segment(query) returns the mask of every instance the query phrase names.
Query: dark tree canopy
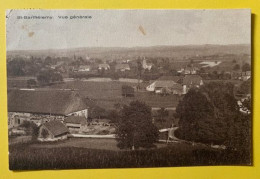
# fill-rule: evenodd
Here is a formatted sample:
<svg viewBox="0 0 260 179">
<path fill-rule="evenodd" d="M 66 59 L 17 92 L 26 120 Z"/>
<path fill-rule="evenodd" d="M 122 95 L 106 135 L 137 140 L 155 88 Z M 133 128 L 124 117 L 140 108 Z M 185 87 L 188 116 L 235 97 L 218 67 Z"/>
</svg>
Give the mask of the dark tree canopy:
<svg viewBox="0 0 260 179">
<path fill-rule="evenodd" d="M 141 147 L 148 148 L 154 147 L 154 143 L 158 140 L 158 130 L 154 124 L 152 122 L 151 108 L 144 103 L 137 101 L 132 101 L 129 106 L 124 106 L 122 110 L 120 112 L 120 118 L 116 132 L 118 144 L 118 147 L 122 149 L 129 148 L 129 149 L 133 149 Z"/>
<path fill-rule="evenodd" d="M 251 65 L 247 63 L 245 63 L 244 65 L 243 63 L 242 70 L 243 72 L 250 71 L 251 71 Z"/>
<path fill-rule="evenodd" d="M 53 71 L 51 70 L 43 70 L 42 72 L 41 70 L 37 77 L 37 81 L 42 85 L 47 85 L 54 82 L 59 82 L 63 81 L 63 78 L 61 74 Z"/>
<path fill-rule="evenodd" d="M 231 83 L 217 82 L 213 82 L 203 86 L 202 88 L 198 89 L 193 89 L 188 92 L 180 103 L 177 107 L 176 111 L 180 117 L 179 126 L 180 126 L 176 133 L 178 137 L 186 140 L 207 143 L 219 144 L 223 144 L 231 148 L 244 148 L 248 150 L 250 146 L 250 142 L 251 136 L 250 132 L 251 118 L 243 114 L 239 111 L 239 107 L 233 93 L 234 87 Z"/>
<path fill-rule="evenodd" d="M 134 88 L 128 85 L 123 85 L 122 88 L 122 96 L 127 97 L 134 97 Z"/>
<path fill-rule="evenodd" d="M 233 70 L 240 70 L 240 66 L 241 65 L 238 64 L 234 65 Z"/>
<path fill-rule="evenodd" d="M 32 136 L 32 140 L 36 140 L 38 136 L 39 130 L 38 126 L 33 122 L 27 121 L 25 121 L 19 126 L 25 128 L 26 130 L 27 135 L 31 135 Z"/>
</svg>

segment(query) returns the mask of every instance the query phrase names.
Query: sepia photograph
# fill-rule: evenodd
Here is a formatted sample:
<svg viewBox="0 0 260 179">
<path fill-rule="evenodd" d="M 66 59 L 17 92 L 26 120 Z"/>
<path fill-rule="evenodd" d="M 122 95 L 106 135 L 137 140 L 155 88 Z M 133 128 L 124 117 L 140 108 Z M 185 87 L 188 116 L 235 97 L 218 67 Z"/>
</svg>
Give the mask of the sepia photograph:
<svg viewBox="0 0 260 179">
<path fill-rule="evenodd" d="M 12 10 L 6 10 L 6 52 L 8 120 L 9 170 L 86 169 L 176 167 L 191 166 L 252 166 L 252 126 L 251 89 L 252 85 L 251 68 L 251 9 L 185 10 L 139 10 Z"/>
</svg>

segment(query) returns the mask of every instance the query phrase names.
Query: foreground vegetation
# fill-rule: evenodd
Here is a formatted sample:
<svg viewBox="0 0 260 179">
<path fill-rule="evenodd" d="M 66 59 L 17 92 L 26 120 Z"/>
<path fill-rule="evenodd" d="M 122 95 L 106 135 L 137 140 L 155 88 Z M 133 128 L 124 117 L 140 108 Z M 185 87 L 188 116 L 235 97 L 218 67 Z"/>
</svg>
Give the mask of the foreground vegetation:
<svg viewBox="0 0 260 179">
<path fill-rule="evenodd" d="M 127 150 L 119 151 L 103 150 L 80 148 L 70 147 L 46 148 L 30 147 L 31 144 L 19 144 L 10 146 L 9 150 L 10 152 L 9 158 L 10 170 L 21 170 L 54 169 L 68 169 L 75 168 L 73 169 L 92 168 L 122 168 L 145 167 L 162 167 L 185 166 L 222 165 L 246 165 L 250 164 L 250 157 L 241 152 L 236 151 L 220 150 L 212 149 L 208 147 L 196 145 L 192 146 L 184 143 L 182 144 L 171 144 L 164 148 L 153 149 L 149 150 L 141 150 L 131 151 Z"/>
</svg>

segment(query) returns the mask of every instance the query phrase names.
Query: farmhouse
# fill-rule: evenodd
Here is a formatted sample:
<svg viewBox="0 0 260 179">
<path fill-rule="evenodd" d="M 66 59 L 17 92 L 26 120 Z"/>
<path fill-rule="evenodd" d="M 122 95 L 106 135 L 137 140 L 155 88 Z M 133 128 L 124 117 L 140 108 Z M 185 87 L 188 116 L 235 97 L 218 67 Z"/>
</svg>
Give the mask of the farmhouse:
<svg viewBox="0 0 260 179">
<path fill-rule="evenodd" d="M 82 65 L 80 66 L 79 67 L 78 72 L 89 72 L 91 69 L 92 68 L 88 65 Z"/>
<path fill-rule="evenodd" d="M 148 86 L 146 88 L 147 92 L 148 91 L 154 92 L 159 94 L 164 92 L 172 94 L 181 94 L 183 93 L 183 89 L 181 85 L 178 83 L 181 79 L 181 77 L 177 76 L 163 76 L 152 83 Z"/>
<path fill-rule="evenodd" d="M 103 70 L 109 70 L 110 69 L 110 65 L 105 63 L 103 64 L 99 64 L 98 67 L 99 70 L 105 69 Z"/>
<path fill-rule="evenodd" d="M 81 133 L 86 127 L 88 123 L 86 118 L 82 116 L 70 116 L 66 118 L 65 118 L 64 122 L 66 126 L 72 134 L 73 133 Z"/>
<path fill-rule="evenodd" d="M 130 69 L 130 68 L 129 64 L 116 64 L 115 69 L 115 71 L 121 71 L 122 72 L 131 70 Z"/>
<path fill-rule="evenodd" d="M 61 122 L 56 120 L 48 122 L 47 122 L 41 125 L 39 131 L 38 140 L 43 141 L 54 141 L 58 140 L 67 139 L 67 135 L 69 132 L 68 128 Z"/>
<path fill-rule="evenodd" d="M 17 89 L 15 90 L 8 90 L 8 128 L 18 127 L 23 121 L 30 121 L 34 122 L 38 125 L 42 124 L 42 123 L 54 120 L 58 120 L 63 121 L 66 116 L 81 116 L 88 117 L 88 107 L 87 105 L 76 91 L 68 90 L 22 90 Z"/>
</svg>

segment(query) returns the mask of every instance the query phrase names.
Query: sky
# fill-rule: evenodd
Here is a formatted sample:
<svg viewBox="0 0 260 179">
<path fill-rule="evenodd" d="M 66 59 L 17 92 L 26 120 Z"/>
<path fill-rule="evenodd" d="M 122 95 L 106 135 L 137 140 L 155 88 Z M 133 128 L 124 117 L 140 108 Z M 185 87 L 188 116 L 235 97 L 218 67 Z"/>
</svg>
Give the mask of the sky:
<svg viewBox="0 0 260 179">
<path fill-rule="evenodd" d="M 148 46 L 167 45 L 171 46 L 188 45 L 219 44 L 223 45 L 228 44 L 251 44 L 251 13 L 249 9 L 237 10 L 231 10 L 14 10 L 6 12 L 6 16 L 7 50 L 30 50 L 53 49 L 60 49 L 84 47 L 127 47 Z M 53 19 L 25 19 L 24 16 L 51 16 Z M 89 18 L 79 19 L 70 19 L 71 16 L 86 16 Z M 61 16 L 68 16 L 68 19 L 60 19 Z M 17 18 L 22 17 L 22 19 Z"/>
</svg>

